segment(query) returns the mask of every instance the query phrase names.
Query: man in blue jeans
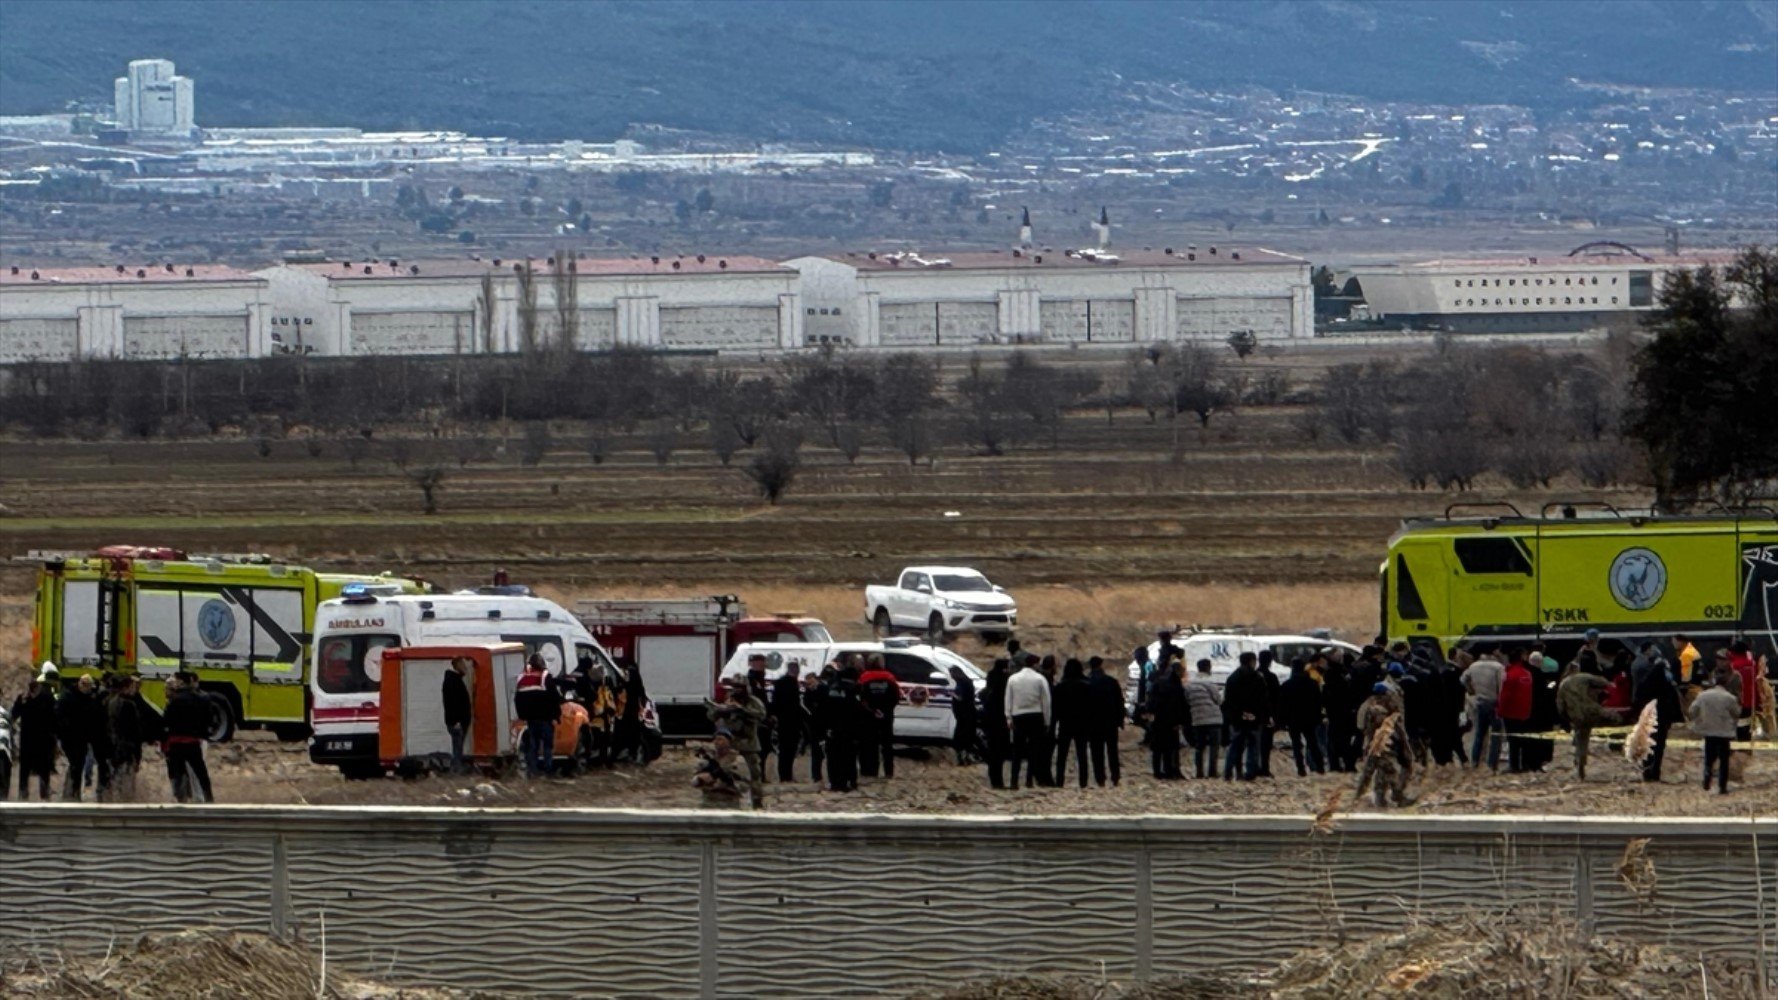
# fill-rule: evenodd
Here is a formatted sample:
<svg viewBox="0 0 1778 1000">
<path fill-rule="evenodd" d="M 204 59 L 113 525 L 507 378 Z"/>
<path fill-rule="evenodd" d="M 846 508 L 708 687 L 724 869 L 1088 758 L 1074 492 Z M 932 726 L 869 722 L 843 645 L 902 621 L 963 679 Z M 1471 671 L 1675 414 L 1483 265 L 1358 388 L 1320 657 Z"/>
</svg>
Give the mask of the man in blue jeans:
<svg viewBox="0 0 1778 1000">
<path fill-rule="evenodd" d="M 1506 667 L 1495 658 L 1495 647 L 1490 645 L 1478 648 L 1477 657 L 1462 673 L 1461 682 L 1468 697 L 1473 730 L 1470 762 L 1472 767 L 1481 767 L 1484 739 L 1488 739 L 1489 750 L 1487 760 L 1491 770 L 1498 771 L 1501 748 L 1500 724 L 1497 713 L 1497 706 Z"/>
</svg>

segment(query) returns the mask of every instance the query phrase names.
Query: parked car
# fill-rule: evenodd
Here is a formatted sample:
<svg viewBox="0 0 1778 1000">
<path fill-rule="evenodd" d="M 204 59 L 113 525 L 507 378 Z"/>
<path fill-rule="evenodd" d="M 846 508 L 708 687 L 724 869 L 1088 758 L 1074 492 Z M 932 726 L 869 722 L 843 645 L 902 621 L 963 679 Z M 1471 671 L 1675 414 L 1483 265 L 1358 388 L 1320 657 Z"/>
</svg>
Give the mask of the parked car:
<svg viewBox="0 0 1778 1000">
<path fill-rule="evenodd" d="M 936 566 L 916 566 L 905 568 L 894 585 L 870 585 L 865 588 L 865 617 L 875 628 L 880 638 L 889 636 L 896 628 L 922 631 L 929 642 L 937 643 L 951 633 L 978 633 L 988 642 L 1003 642 L 1017 626 L 1017 602 L 1002 588 L 991 583 L 981 572 L 965 567 Z"/>
<path fill-rule="evenodd" d="M 1195 678 L 1197 661 L 1208 658 L 1212 664 L 1211 681 L 1220 686 L 1237 667 L 1241 653 L 1270 650 L 1275 658 L 1271 670 L 1281 680 L 1288 678 L 1290 661 L 1296 657 L 1308 658 L 1318 651 L 1330 649 L 1355 656 L 1361 651 L 1357 646 L 1334 639 L 1298 634 L 1254 634 L 1222 630 L 1197 632 L 1184 631 L 1174 635 L 1173 644 L 1181 648 L 1188 673 Z M 1128 682 L 1125 687 L 1126 704 L 1134 705 L 1140 677 L 1140 665 L 1132 659 L 1127 668 Z M 1160 644 L 1158 640 L 1147 646 L 1151 664 L 1159 654 Z"/>
<path fill-rule="evenodd" d="M 941 647 L 915 642 L 891 641 L 885 642 L 801 643 L 750 643 L 739 646 L 721 672 L 724 681 L 745 677 L 749 658 L 757 653 L 767 657 L 767 679 L 776 680 L 790 662 L 799 664 L 802 674 L 817 673 L 829 662 L 852 653 L 882 654 L 886 668 L 895 676 L 903 691 L 903 702 L 897 709 L 895 723 L 896 742 L 906 744 L 943 744 L 951 739 L 954 721 L 952 714 L 954 684 L 949 671 L 954 666 L 962 668 L 980 691 L 986 676 L 964 657 Z"/>
</svg>

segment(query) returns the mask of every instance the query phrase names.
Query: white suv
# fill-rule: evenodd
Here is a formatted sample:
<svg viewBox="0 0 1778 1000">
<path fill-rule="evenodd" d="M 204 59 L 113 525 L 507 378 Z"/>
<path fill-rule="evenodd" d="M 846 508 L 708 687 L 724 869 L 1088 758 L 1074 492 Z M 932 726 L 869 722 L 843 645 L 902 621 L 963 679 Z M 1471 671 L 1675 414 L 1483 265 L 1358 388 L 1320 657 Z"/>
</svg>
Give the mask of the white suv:
<svg viewBox="0 0 1778 1000">
<path fill-rule="evenodd" d="M 1328 649 L 1357 656 L 1361 651 L 1357 646 L 1334 639 L 1295 634 L 1252 634 L 1228 631 L 1212 631 L 1198 632 L 1182 631 L 1174 635 L 1173 644 L 1181 649 L 1189 678 L 1197 678 L 1196 663 L 1203 658 L 1212 662 L 1211 682 L 1221 685 L 1238 666 L 1241 653 L 1271 650 L 1274 660 L 1271 671 L 1281 680 L 1288 677 L 1290 660 L 1300 657 L 1306 660 L 1319 651 Z M 1140 665 L 1132 659 L 1127 668 L 1126 702 L 1133 705 L 1140 679 Z M 1160 642 L 1156 640 L 1148 646 L 1149 659 L 1152 664 L 1160 651 Z"/>
</svg>

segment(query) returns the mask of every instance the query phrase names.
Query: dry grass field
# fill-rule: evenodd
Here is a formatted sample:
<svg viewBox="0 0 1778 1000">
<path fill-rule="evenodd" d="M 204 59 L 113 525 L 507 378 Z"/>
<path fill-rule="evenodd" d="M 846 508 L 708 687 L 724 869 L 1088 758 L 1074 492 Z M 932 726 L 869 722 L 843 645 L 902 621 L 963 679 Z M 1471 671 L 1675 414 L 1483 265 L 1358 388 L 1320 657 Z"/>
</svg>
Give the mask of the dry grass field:
<svg viewBox="0 0 1778 1000">
<path fill-rule="evenodd" d="M 1241 624 L 1284 631 L 1323 627 L 1362 641 L 1377 629 L 1376 568 L 1401 518 L 1441 513 L 1448 502 L 1509 499 L 1529 510 L 1579 489 L 1516 495 L 1488 477 L 1467 497 L 1411 490 L 1398 480 L 1388 452 L 1305 438 L 1298 406 L 1244 408 L 1175 432 L 1138 411 L 1073 414 L 1054 449 L 1033 441 L 991 458 L 954 446 L 915 468 L 883 446 L 870 448 L 854 466 L 825 448 L 805 448 L 801 473 L 780 505 L 764 504 L 738 468 L 723 468 L 694 435 L 663 466 L 639 440 L 622 441 L 603 465 L 588 460 L 573 426 L 556 427 L 554 449 L 534 468 L 505 455 L 447 471 L 437 515 L 423 515 L 418 491 L 377 441 L 355 466 L 334 440 L 313 457 L 299 440 L 275 440 L 267 457 L 246 437 L 170 442 L 0 441 L 0 604 L 0 694 L 18 688 L 26 674 L 33 566 L 17 558 L 34 549 L 83 549 L 114 542 L 175 545 L 191 551 L 266 552 L 314 566 L 411 572 L 454 588 L 484 581 L 498 567 L 554 598 L 739 594 L 755 612 L 803 612 L 824 618 L 842 638 L 866 636 L 860 588 L 914 561 L 975 564 L 1019 595 L 1026 646 L 1070 654 L 1122 654 L 1162 624 Z M 989 794 L 978 770 L 910 759 L 907 778 L 851 797 L 822 794 L 806 783 L 774 790 L 773 809 L 1010 812 L 1316 811 L 1349 777 L 1296 780 L 1283 754 L 1279 780 L 1259 794 L 1220 782 L 1152 783 L 1131 731 L 1123 790 Z M 1705 797 L 1692 786 L 1692 752 L 1680 753 L 1659 792 L 1632 780 L 1628 766 L 1604 769 L 1583 786 L 1565 775 L 1566 749 L 1550 774 L 1507 777 L 1437 772 L 1426 777 L 1419 809 L 1441 811 L 1589 811 L 1737 813 L 1773 790 L 1770 764 L 1758 760 L 1741 795 Z M 470 782 L 350 782 L 308 764 L 302 747 L 253 734 L 214 752 L 220 797 L 232 802 L 476 801 Z M 687 751 L 676 749 L 646 773 L 620 769 L 563 783 L 498 782 L 494 794 L 502 804 L 695 806 Z M 982 659 L 988 650 L 960 639 L 959 650 Z M 1604 495 L 1621 505 L 1647 502 L 1629 493 Z"/>
<path fill-rule="evenodd" d="M 852 465 L 830 448 L 804 447 L 800 474 L 780 504 L 765 505 L 741 470 L 746 451 L 725 469 L 695 432 L 661 465 L 640 438 L 618 440 L 602 465 L 587 458 L 580 427 L 558 425 L 549 454 L 535 467 L 519 463 L 518 429 L 491 459 L 458 467 L 451 442 L 385 430 L 353 462 L 341 441 L 323 440 L 314 456 L 301 436 L 271 441 L 269 455 L 245 435 L 170 441 L 0 441 L 0 664 L 25 660 L 33 565 L 19 558 L 34 549 L 83 550 L 109 543 L 172 545 L 194 552 L 263 552 L 319 567 L 399 571 L 457 587 L 485 581 L 496 567 L 557 597 L 739 594 L 754 611 L 798 610 L 821 616 L 843 635 L 862 635 L 861 587 L 917 560 L 974 564 L 1021 597 L 1023 629 L 1039 642 L 1085 651 L 1124 648 L 1161 623 L 1237 623 L 1282 630 L 1326 627 L 1353 639 L 1376 632 L 1375 573 L 1389 537 L 1404 517 L 1437 514 L 1458 496 L 1409 489 L 1394 470 L 1388 450 L 1305 436 L 1301 406 L 1245 406 L 1213 417 L 1207 429 L 1186 415 L 1177 428 L 1137 410 L 1073 413 L 1052 446 L 1037 435 L 992 458 L 955 443 L 917 467 L 879 443 Z M 1363 356 L 1351 348 L 1260 354 L 1240 366 L 1247 378 L 1282 371 L 1297 388 L 1314 382 L 1328 364 Z M 446 468 L 436 515 L 423 514 L 420 492 L 392 459 L 405 450 L 413 466 L 436 460 Z M 1513 499 L 1529 510 L 1580 489 L 1522 496 L 1486 479 L 1465 500 Z M 1115 379 L 1127 359 L 1104 352 L 1071 360 Z M 1621 504 L 1647 502 L 1642 497 L 1607 494 Z"/>
</svg>

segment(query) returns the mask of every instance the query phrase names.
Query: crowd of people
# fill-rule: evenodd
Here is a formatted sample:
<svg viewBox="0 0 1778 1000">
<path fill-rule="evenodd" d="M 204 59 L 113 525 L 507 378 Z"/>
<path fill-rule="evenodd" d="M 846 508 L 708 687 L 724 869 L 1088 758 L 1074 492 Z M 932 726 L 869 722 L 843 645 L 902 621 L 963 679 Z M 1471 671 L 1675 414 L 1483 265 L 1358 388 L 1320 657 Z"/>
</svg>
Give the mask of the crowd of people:
<svg viewBox="0 0 1778 1000">
<path fill-rule="evenodd" d="M 1274 753 L 1285 738 L 1296 774 L 1351 773 L 1358 792 L 1379 804 L 1411 804 L 1411 778 L 1430 766 L 1463 766 L 1515 773 L 1544 771 L 1554 763 L 1556 738 L 1572 741 L 1575 776 L 1585 780 L 1595 729 L 1638 721 L 1654 703 L 1642 777 L 1661 781 L 1669 730 L 1684 721 L 1705 744 L 1706 784 L 1727 793 L 1731 739 L 1746 740 L 1771 663 L 1755 660 L 1747 644 L 1736 641 L 1707 660 L 1685 636 L 1607 647 L 1594 630 L 1563 664 L 1541 643 L 1471 642 L 1442 657 L 1433 644 L 1371 644 L 1355 654 L 1330 648 L 1291 662 L 1281 677 L 1267 651 L 1244 653 L 1232 673 L 1219 678 L 1208 659 L 1189 665 L 1170 633 L 1162 632 L 1156 653 L 1139 647 L 1133 700 L 1100 656 L 1082 660 L 1035 655 L 1012 641 L 978 687 L 962 669 L 953 670 L 954 755 L 958 765 L 985 764 L 988 784 L 995 790 L 1067 785 L 1071 758 L 1078 787 L 1118 785 L 1123 778 L 1118 739 L 1127 722 L 1140 727 L 1152 777 L 1159 782 L 1193 778 L 1248 782 L 1271 778 Z M 769 755 L 778 754 L 777 781 L 789 783 L 799 755 L 808 754 L 812 779 L 835 792 L 855 791 L 859 776 L 895 775 L 890 745 L 902 689 L 876 656 L 851 654 L 807 676 L 793 664 L 772 682 L 763 656 L 707 706 L 717 732 L 692 781 L 712 797 L 763 805 Z"/>
<path fill-rule="evenodd" d="M 513 705 L 516 716 L 524 725 L 520 738 L 520 753 L 528 777 L 552 777 L 559 774 L 556 757 L 557 729 L 564 719 L 564 705 L 572 703 L 585 713 L 584 723 L 593 745 L 574 749 L 585 752 L 581 764 L 645 763 L 653 756 L 643 737 L 642 713 L 648 697 L 639 666 L 627 659 L 616 663 L 616 673 L 599 669 L 590 657 L 582 657 L 571 672 L 559 677 L 549 672 L 543 656 L 533 653 L 515 685 Z M 468 688 L 469 660 L 455 660 L 441 682 L 446 726 L 452 745 L 450 767 L 454 773 L 464 773 L 463 745 L 472 721 L 472 699 Z"/>
<path fill-rule="evenodd" d="M 211 709 L 199 691 L 197 676 L 182 671 L 166 678 L 167 703 L 164 711 L 157 711 L 142 698 L 138 679 L 134 675 L 84 673 L 66 685 L 56 665 L 47 661 L 9 710 L 17 754 L 18 798 L 27 799 L 34 783 L 40 800 L 48 800 L 60 756 L 62 777 L 61 799 L 81 802 L 88 791 L 100 802 L 136 802 L 145 746 L 159 746 L 172 791 L 179 802 L 214 800 L 203 748 L 211 728 Z"/>
</svg>

